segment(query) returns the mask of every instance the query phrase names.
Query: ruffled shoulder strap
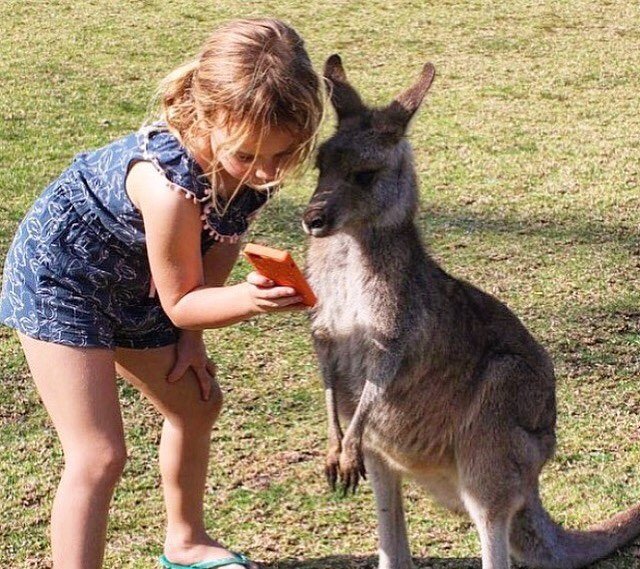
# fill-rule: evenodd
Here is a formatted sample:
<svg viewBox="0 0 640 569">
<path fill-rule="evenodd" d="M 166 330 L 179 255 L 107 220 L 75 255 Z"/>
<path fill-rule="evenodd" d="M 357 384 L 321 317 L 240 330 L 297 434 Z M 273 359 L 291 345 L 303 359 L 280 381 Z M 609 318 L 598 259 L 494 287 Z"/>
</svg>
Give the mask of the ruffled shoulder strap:
<svg viewBox="0 0 640 569">
<path fill-rule="evenodd" d="M 202 208 L 201 217 L 205 239 L 205 248 L 216 241 L 237 242 L 247 231 L 251 222 L 277 189 L 269 191 L 260 191 L 244 186 L 230 203 L 220 203 L 218 208 L 213 206 L 211 187 L 209 181 L 198 164 L 174 134 L 170 132 L 165 123 L 155 123 L 141 129 L 138 134 L 142 159 L 153 164 L 167 181 L 167 187 L 200 204 Z"/>
<path fill-rule="evenodd" d="M 143 160 L 150 162 L 167 180 L 167 187 L 172 190 L 180 192 L 187 198 L 197 203 L 209 200 L 211 195 L 211 190 L 209 182 L 199 165 L 174 134 L 170 132 L 164 123 L 155 123 L 144 127 L 139 132 L 139 140 Z"/>
<path fill-rule="evenodd" d="M 248 230 L 251 223 L 273 195 L 277 192 L 277 188 L 261 191 L 245 186 L 230 203 L 221 204 L 222 212 L 217 211 L 210 202 L 204 206 L 201 218 L 203 222 L 204 230 L 213 241 L 236 242 L 244 236 Z"/>
</svg>

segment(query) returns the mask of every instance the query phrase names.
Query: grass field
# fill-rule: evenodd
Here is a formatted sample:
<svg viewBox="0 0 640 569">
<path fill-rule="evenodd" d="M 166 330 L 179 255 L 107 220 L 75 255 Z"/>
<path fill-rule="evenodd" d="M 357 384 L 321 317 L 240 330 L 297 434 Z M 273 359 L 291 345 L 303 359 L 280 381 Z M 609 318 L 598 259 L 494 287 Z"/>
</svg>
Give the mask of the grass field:
<svg viewBox="0 0 640 569">
<path fill-rule="evenodd" d="M 150 99 L 159 78 L 194 52 L 216 23 L 233 17 L 271 15 L 286 19 L 302 33 L 317 67 L 333 52 L 340 53 L 351 78 L 370 102 L 383 104 L 413 79 L 426 59 L 434 62 L 439 76 L 411 132 L 422 189 L 420 223 L 433 254 L 447 270 L 478 285 L 507 302 L 553 354 L 559 377 L 558 453 L 542 475 L 544 502 L 555 518 L 570 527 L 584 527 L 640 501 L 640 188 L 640 72 L 640 4 L 627 1 L 412 1 L 307 3 L 288 0 L 256 1 L 133 0 L 129 2 L 50 0 L 0 0 L 0 78 L 0 259 L 4 256 L 18 222 L 38 192 L 81 150 L 98 146 L 137 127 L 148 114 Z M 273 569 L 363 568 L 376 566 L 375 518 L 370 487 L 345 500 L 328 492 L 322 474 L 325 441 L 323 397 L 304 315 L 267 317 L 206 334 L 226 397 L 226 408 L 213 434 L 206 514 L 213 534 Z M 0 328 L 0 568 L 49 567 L 48 516 L 62 463 L 60 446 L 33 387 L 13 332 Z M 112 568 L 152 568 L 162 546 L 164 521 L 157 466 L 159 419 L 135 391 L 122 384 L 121 393 L 130 459 L 113 504 L 105 566 Z M 419 567 L 479 567 L 479 543 L 471 524 L 436 507 L 418 487 L 405 486 L 412 551 Z M 315 184 L 312 172 L 286 189 L 255 225 L 251 240 L 291 248 L 302 259 L 305 247 L 298 217 Z M 640 566 L 640 547 L 632 546 L 596 567 L 621 569 Z M 232 274 L 235 282 L 250 270 L 241 262 Z"/>
</svg>

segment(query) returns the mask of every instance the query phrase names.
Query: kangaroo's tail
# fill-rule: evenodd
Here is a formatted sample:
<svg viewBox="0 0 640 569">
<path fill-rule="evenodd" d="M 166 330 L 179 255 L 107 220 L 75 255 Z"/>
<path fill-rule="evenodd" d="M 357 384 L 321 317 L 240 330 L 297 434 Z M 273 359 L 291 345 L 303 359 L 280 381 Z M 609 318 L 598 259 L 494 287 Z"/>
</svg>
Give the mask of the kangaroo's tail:
<svg viewBox="0 0 640 569">
<path fill-rule="evenodd" d="M 529 503 L 519 512 L 514 517 L 511 528 L 510 541 L 512 555 L 520 562 L 529 566 L 552 569 L 572 569 L 587 565 L 612 553 L 640 534 L 640 504 L 584 531 L 576 531 L 566 530 L 553 521 L 542 505 L 537 496 L 533 503 Z"/>
</svg>

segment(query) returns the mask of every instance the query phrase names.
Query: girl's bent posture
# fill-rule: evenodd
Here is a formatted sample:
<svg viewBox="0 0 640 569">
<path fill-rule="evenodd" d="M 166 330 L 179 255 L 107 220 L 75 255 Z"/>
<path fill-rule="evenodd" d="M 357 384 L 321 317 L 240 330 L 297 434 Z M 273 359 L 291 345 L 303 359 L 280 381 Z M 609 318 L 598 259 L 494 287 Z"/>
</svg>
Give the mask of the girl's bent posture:
<svg viewBox="0 0 640 569">
<path fill-rule="evenodd" d="M 320 85 L 298 33 L 278 20 L 236 20 L 214 31 L 197 58 L 172 72 L 161 85 L 162 120 L 93 152 L 78 154 L 70 168 L 46 189 L 22 221 L 7 257 L 0 306 L 1 322 L 17 329 L 35 382 L 61 440 L 66 463 L 51 513 L 54 569 L 93 569 L 102 565 L 109 503 L 127 457 L 115 380 L 116 370 L 147 397 L 165 417 L 160 447 L 160 463 L 167 514 L 167 534 L 161 563 L 167 567 L 256 567 L 242 555 L 232 553 L 206 534 L 203 519 L 203 501 L 211 430 L 223 401 L 202 341 L 202 329 L 225 326 L 261 313 L 302 308 L 294 289 L 278 286 L 253 272 L 243 284 L 223 286 L 239 252 L 239 241 L 250 221 L 293 168 L 302 164 L 312 150 L 322 113 Z"/>
</svg>

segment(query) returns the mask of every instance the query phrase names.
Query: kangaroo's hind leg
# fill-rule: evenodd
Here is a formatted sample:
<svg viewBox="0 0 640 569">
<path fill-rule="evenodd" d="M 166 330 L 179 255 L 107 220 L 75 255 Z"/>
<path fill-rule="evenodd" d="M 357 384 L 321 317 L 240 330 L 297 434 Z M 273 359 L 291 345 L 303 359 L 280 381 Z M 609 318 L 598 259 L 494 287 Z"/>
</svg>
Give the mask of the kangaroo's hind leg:
<svg viewBox="0 0 640 569">
<path fill-rule="evenodd" d="M 509 567 L 509 538 L 511 521 L 530 496 L 537 495 L 538 476 L 543 465 L 552 452 L 554 444 L 555 408 L 554 377 L 543 360 L 535 370 L 531 364 L 516 356 L 492 357 L 477 382 L 478 389 L 458 432 L 456 455 L 462 499 L 478 529 L 482 547 L 483 569 L 505 569 Z"/>
<path fill-rule="evenodd" d="M 365 450 L 365 459 L 366 467 L 374 493 L 377 507 L 379 548 L 379 569 L 413 569 L 410 549 L 406 532 L 406 526 L 402 501 L 401 482 L 401 476 L 389 467 L 385 460 L 376 454 Z"/>
<path fill-rule="evenodd" d="M 512 518 L 524 503 L 523 492 L 523 485 L 518 469 L 514 467 L 508 454 L 503 452 L 506 445 L 500 443 L 501 433 L 481 432 L 482 428 L 467 443 L 467 451 L 458 456 L 458 468 L 461 499 L 477 529 L 481 544 L 483 569 L 508 569 L 510 565 L 510 556 L 509 537 Z"/>
<path fill-rule="evenodd" d="M 508 510 L 498 511 L 482 501 L 477 499 L 469 491 L 463 491 L 462 499 L 477 529 L 481 543 L 482 555 L 482 569 L 508 569 L 510 565 L 509 536 L 509 529 L 513 515 L 521 504 L 514 501 Z"/>
</svg>

